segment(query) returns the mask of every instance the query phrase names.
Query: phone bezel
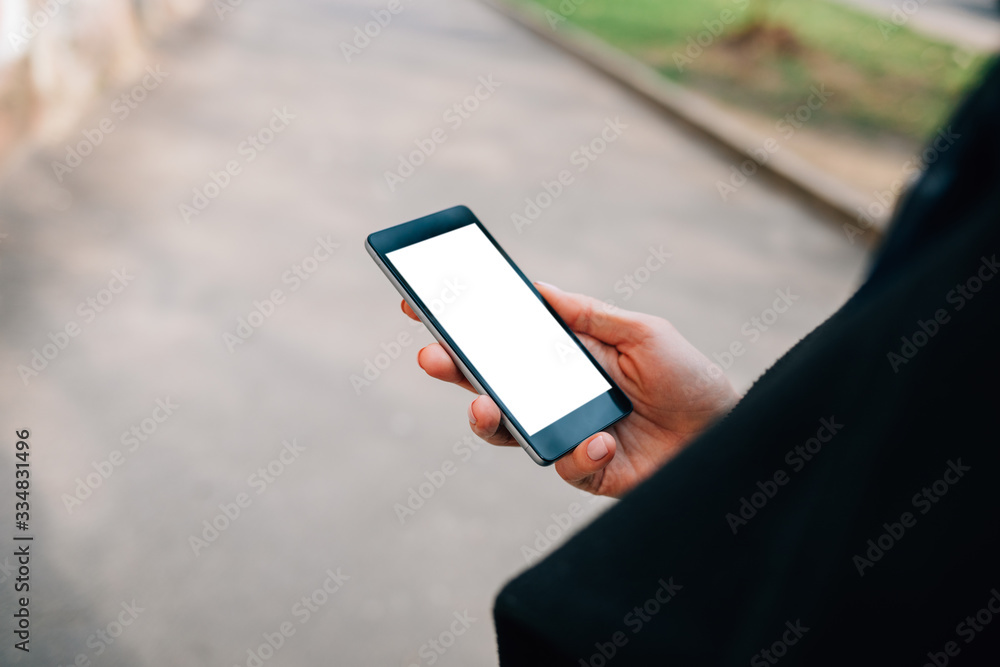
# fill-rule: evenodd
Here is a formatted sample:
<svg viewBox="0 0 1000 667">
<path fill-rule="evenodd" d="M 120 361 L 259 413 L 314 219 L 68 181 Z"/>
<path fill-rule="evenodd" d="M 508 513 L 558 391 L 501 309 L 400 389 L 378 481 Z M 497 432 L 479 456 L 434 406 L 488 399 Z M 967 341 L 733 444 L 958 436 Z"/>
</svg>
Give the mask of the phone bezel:
<svg viewBox="0 0 1000 667">
<path fill-rule="evenodd" d="M 505 425 L 538 465 L 549 465 L 573 449 L 588 437 L 608 427 L 631 413 L 632 405 L 626 395 L 548 303 L 468 207 L 458 206 L 370 234 L 365 241 L 366 248 L 373 258 L 421 320 L 457 363 L 460 369 L 478 391 L 490 396 L 502 411 Z M 591 362 L 610 385 L 609 390 L 530 436 L 471 363 L 389 259 L 387 255 L 394 251 L 471 224 L 475 224 Z"/>
</svg>

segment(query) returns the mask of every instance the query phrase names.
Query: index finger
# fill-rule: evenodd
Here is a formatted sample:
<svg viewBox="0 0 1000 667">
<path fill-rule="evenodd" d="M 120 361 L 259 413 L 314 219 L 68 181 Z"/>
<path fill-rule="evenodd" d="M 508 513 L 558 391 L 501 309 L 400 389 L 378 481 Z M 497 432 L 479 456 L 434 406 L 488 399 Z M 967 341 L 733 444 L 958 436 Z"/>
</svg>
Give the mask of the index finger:
<svg viewBox="0 0 1000 667">
<path fill-rule="evenodd" d="M 536 281 L 534 285 L 542 296 L 574 332 L 591 336 L 599 341 L 614 346 L 639 343 L 650 334 L 642 314 L 631 312 L 589 296 L 565 292 L 558 288 L 543 282 Z"/>
</svg>

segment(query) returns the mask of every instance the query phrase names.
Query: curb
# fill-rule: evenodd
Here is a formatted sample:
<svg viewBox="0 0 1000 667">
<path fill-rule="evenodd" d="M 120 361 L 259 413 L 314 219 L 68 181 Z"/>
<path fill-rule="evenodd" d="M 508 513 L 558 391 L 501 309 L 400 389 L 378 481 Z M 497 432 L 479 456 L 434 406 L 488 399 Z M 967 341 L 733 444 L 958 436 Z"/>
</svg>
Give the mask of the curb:
<svg viewBox="0 0 1000 667">
<path fill-rule="evenodd" d="M 740 120 L 708 98 L 672 82 L 651 68 L 587 32 L 568 23 L 561 25 L 557 30 L 550 27 L 542 10 L 520 6 L 511 0 L 481 0 L 488 6 L 584 62 L 732 154 L 742 159 L 748 159 L 748 149 L 762 146 L 767 138 L 745 126 Z M 889 216 L 876 219 L 868 226 L 858 223 L 858 213 L 871 203 L 868 197 L 788 150 L 772 154 L 758 169 L 798 198 L 831 217 L 838 225 L 848 223 L 867 232 L 861 235 L 871 244 L 882 239 Z"/>
</svg>

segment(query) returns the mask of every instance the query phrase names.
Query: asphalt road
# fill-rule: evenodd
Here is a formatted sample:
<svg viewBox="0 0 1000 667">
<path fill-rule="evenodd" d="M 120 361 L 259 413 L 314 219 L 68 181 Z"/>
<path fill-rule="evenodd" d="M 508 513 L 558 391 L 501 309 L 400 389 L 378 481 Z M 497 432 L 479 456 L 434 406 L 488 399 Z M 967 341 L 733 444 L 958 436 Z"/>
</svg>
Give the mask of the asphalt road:
<svg viewBox="0 0 1000 667">
<path fill-rule="evenodd" d="M 463 391 L 426 380 L 413 358 L 430 337 L 403 319 L 395 292 L 361 248 L 366 233 L 461 202 L 476 211 L 529 276 L 667 317 L 708 355 L 744 344 L 727 371 L 741 390 L 846 299 L 863 275 L 867 249 L 754 177 L 723 202 L 716 183 L 731 176 L 732 163 L 612 84 L 475 2 L 405 2 L 349 63 L 341 49 L 386 3 L 244 2 L 220 20 L 212 9 L 150 56 L 146 89 L 120 89 L 99 100 L 66 143 L 42 148 L 12 168 L 0 187 L 0 485 L 0 606 L 8 627 L 15 606 L 12 535 L 31 535 L 30 654 L 14 650 L 6 630 L 0 660 L 5 665 L 256 665 L 464 665 L 494 664 L 495 646 L 490 610 L 496 589 L 526 565 L 525 547 L 548 552 L 537 531 L 562 537 L 555 519 L 579 503 L 584 515 L 568 527 L 574 531 L 606 503 L 591 503 L 518 450 L 490 448 L 468 437 Z M 14 529 L 15 429 L 30 429 L 30 518 L 27 532 Z M 520 231 L 510 221 L 564 169 L 574 180 Z M 775 302 L 777 289 L 794 294 L 793 307 L 763 329 L 750 324 Z M 400 155 L 419 164 L 390 190 L 385 173 L 400 169 Z M 432 136 L 445 137 L 428 157 L 408 157 Z M 654 251 L 672 256 L 655 271 L 641 269 Z M 620 128 L 608 144 L 593 143 L 610 121 Z M 427 497 L 412 514 L 398 510 L 421 490 Z"/>
</svg>

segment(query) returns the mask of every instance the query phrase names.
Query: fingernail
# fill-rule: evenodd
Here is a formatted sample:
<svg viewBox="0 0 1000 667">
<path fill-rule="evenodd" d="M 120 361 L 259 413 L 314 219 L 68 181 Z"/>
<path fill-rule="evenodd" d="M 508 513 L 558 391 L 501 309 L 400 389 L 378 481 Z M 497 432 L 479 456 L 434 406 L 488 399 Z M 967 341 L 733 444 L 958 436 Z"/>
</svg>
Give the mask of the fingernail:
<svg viewBox="0 0 1000 667">
<path fill-rule="evenodd" d="M 592 440 L 588 445 L 587 452 L 589 458 L 594 461 L 599 461 L 605 457 L 608 454 L 609 450 L 605 435 L 600 435 Z"/>
<path fill-rule="evenodd" d="M 469 406 L 468 411 L 468 418 L 471 424 L 476 425 L 477 421 L 473 411 L 473 404 L 475 403 L 475 399 Z"/>
<path fill-rule="evenodd" d="M 558 290 L 559 288 L 549 283 L 541 281 L 534 281 L 536 285 L 539 285 L 547 288 L 554 289 Z"/>
</svg>

